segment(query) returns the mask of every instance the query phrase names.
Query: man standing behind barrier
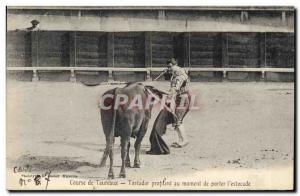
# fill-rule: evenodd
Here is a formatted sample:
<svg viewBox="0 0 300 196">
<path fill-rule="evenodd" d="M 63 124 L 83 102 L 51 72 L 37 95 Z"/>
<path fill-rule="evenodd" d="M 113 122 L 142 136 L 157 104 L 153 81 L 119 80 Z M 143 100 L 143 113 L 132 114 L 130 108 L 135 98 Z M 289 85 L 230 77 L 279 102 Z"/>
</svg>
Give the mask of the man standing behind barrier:
<svg viewBox="0 0 300 196">
<path fill-rule="evenodd" d="M 31 22 L 32 26 L 27 28 L 20 29 L 16 29 L 16 31 L 24 31 L 28 32 L 33 31 L 39 31 L 40 30 L 39 26 L 40 22 L 37 20 L 32 20 Z"/>
</svg>

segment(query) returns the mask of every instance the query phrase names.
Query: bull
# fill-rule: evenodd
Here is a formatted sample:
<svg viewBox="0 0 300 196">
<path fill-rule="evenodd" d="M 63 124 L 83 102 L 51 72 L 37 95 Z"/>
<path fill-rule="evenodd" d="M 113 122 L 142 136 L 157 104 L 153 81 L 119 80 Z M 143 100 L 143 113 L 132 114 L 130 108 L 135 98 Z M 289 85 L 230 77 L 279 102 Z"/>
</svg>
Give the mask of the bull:
<svg viewBox="0 0 300 196">
<path fill-rule="evenodd" d="M 131 167 L 129 151 L 130 147 L 130 137 L 136 138 L 134 146 L 135 150 L 134 167 L 139 168 L 141 164 L 139 157 L 139 153 L 142 140 L 146 133 L 149 121 L 151 116 L 151 112 L 153 105 L 148 103 L 154 103 L 155 96 L 162 97 L 165 93 L 156 89 L 151 86 L 146 86 L 140 83 L 131 83 L 122 88 L 115 88 L 107 91 L 102 95 L 103 105 L 100 110 L 101 116 L 101 120 L 106 140 L 106 147 L 101 160 L 100 167 L 104 166 L 109 155 L 110 163 L 108 178 L 113 179 L 114 177 L 113 167 L 114 155 L 113 149 L 115 141 L 115 137 L 121 137 L 121 155 L 122 163 L 119 177 L 124 178 L 126 177 L 125 167 Z M 135 102 L 135 100 L 123 100 L 127 98 L 132 99 L 138 97 L 143 102 L 141 107 L 131 107 L 131 104 Z M 148 107 L 144 104 L 149 104 Z"/>
</svg>

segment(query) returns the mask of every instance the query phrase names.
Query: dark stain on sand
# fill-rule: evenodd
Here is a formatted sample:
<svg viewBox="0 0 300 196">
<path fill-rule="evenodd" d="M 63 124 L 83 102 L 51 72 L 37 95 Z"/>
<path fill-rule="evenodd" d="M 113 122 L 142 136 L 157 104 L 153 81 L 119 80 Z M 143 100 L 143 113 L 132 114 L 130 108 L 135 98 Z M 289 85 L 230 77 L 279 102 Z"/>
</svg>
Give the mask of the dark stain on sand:
<svg viewBox="0 0 300 196">
<path fill-rule="evenodd" d="M 82 161 L 75 160 L 79 158 L 80 157 L 68 157 L 48 156 L 35 156 L 29 155 L 27 154 L 20 157 L 17 161 L 18 165 L 29 165 L 32 167 L 32 171 L 34 172 L 49 170 L 57 172 L 60 171 L 74 171 L 78 169 L 80 167 L 86 166 L 94 168 L 98 168 L 99 166 L 90 162 Z"/>
</svg>

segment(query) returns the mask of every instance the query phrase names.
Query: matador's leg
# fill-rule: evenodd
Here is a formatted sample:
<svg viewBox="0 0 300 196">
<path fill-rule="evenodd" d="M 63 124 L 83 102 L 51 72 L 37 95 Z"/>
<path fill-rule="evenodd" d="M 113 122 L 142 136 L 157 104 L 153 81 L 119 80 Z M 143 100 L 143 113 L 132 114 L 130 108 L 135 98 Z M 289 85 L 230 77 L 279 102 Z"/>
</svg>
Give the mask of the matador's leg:
<svg viewBox="0 0 300 196">
<path fill-rule="evenodd" d="M 177 132 L 178 136 L 178 142 L 174 142 L 171 146 L 175 148 L 180 148 L 185 147 L 188 143 L 188 141 L 186 135 L 185 128 L 183 124 L 179 124 L 181 125 L 175 125 L 175 131 Z"/>
</svg>

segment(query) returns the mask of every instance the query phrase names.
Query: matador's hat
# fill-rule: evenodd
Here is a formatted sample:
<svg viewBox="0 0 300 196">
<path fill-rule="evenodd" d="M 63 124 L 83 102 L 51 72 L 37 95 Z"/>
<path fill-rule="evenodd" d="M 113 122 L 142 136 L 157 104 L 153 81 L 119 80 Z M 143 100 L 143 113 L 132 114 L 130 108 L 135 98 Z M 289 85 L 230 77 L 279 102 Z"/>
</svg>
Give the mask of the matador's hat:
<svg viewBox="0 0 300 196">
<path fill-rule="evenodd" d="M 172 58 L 168 60 L 167 63 L 168 64 L 177 65 L 177 62 L 175 58 Z"/>
</svg>

